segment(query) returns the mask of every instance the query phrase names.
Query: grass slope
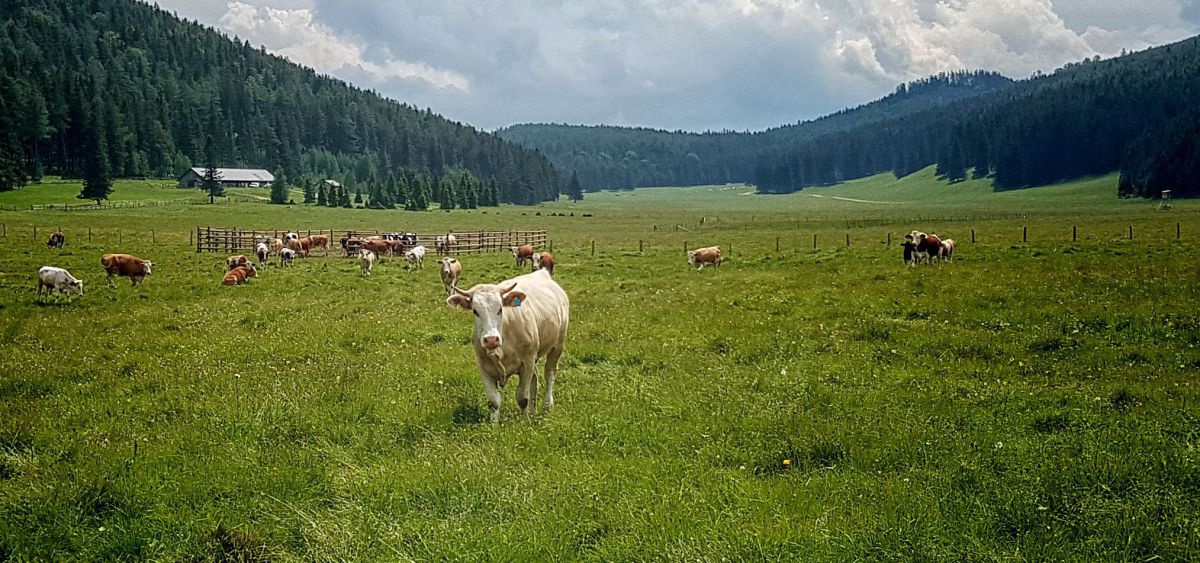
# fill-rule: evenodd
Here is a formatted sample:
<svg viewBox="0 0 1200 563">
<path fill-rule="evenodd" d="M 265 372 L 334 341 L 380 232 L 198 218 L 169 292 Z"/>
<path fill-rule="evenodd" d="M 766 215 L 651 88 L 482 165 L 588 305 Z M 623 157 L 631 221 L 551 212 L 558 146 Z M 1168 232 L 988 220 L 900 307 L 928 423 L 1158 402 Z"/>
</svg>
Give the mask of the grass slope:
<svg viewBox="0 0 1200 563">
<path fill-rule="evenodd" d="M 1200 551 L 1200 469 L 1196 369 L 1200 368 L 1200 276 L 1194 266 L 1200 243 L 1190 227 L 1176 243 L 1173 223 L 1195 224 L 1197 209 L 1188 202 L 1167 214 L 1142 203 L 1097 200 L 1075 211 L 1048 191 L 1044 207 L 1005 194 L 911 178 L 890 182 L 877 178 L 818 191 L 820 195 L 900 202 L 932 190 L 967 189 L 961 200 L 938 203 L 939 229 L 959 237 L 977 227 L 980 242 L 962 244 L 958 262 L 907 270 L 883 236 L 930 224 L 911 221 L 928 209 L 795 196 L 742 196 L 743 188 L 720 187 L 589 194 L 584 202 L 454 213 L 316 209 L 248 203 L 74 212 L 0 212 L 9 234 L 0 242 L 0 559 L 219 559 L 266 555 L 278 560 L 1013 559 L 1189 559 Z M 490 426 L 469 346 L 471 315 L 447 308 L 435 268 L 407 272 L 398 261 L 384 261 L 368 279 L 349 261 L 312 258 L 287 271 L 269 267 L 247 287 L 220 287 L 221 256 L 197 254 L 187 247 L 187 229 L 208 223 L 263 228 L 410 228 L 421 230 L 546 227 L 554 238 L 558 280 L 572 297 L 572 325 L 553 412 L 525 420 L 507 388 L 502 424 Z M 87 296 L 72 303 L 33 304 L 32 273 L 44 263 L 64 266 L 86 280 Z M 123 250 L 156 260 L 156 271 L 141 289 L 104 287 L 97 256 Z M 515 275 L 510 256 L 465 256 L 464 285 Z M 724 244 L 732 259 L 720 269 L 689 271 L 680 254 L 685 244 Z M 51 251 L 27 229 L 60 223 L 71 238 L 63 251 Z M 846 228 L 848 210 L 863 206 L 883 224 Z M 1000 213 L 1020 204 L 1024 219 L 969 219 L 971 213 Z M 1099 178 L 1065 189 L 1114 193 Z M 1126 224 L 1136 225 L 1138 241 L 1122 241 Z M 1071 223 L 1084 225 L 1079 243 L 1070 243 Z M 1035 235 L 1027 245 L 1019 240 L 1024 225 Z"/>
</svg>

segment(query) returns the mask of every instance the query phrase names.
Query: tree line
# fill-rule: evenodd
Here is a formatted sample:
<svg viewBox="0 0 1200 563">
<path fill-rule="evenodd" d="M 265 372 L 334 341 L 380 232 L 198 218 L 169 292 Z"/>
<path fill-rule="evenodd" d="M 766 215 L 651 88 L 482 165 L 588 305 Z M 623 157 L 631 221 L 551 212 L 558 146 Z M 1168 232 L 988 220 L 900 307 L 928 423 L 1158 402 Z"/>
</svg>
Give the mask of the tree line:
<svg viewBox="0 0 1200 563">
<path fill-rule="evenodd" d="M 390 191 L 393 177 L 425 174 L 436 183 L 460 170 L 468 171 L 482 185 L 495 187 L 487 197 L 506 203 L 531 204 L 559 197 L 559 174 L 542 155 L 500 138 L 406 104 L 399 103 L 297 65 L 194 22 L 184 21 L 161 9 L 132 0 L 12 0 L 0 4 L 0 190 L 11 190 L 50 174 L 72 177 L 117 177 L 177 177 L 194 165 L 277 169 L 298 185 L 330 177 Z"/>
</svg>

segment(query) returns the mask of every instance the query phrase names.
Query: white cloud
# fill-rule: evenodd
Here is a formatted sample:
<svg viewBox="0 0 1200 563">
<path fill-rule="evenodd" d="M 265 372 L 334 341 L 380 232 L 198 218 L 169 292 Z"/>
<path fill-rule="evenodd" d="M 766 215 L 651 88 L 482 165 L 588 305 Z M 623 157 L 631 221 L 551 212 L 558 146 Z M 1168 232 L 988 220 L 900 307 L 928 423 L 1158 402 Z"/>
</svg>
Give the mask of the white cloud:
<svg viewBox="0 0 1200 563">
<path fill-rule="evenodd" d="M 277 9 L 269 7 L 259 7 L 240 2 L 230 2 L 218 25 L 227 32 L 252 39 L 274 53 L 322 72 L 336 75 L 347 70 L 360 70 L 377 79 L 419 80 L 438 88 L 452 88 L 465 92 L 469 91 L 469 80 L 455 71 L 434 68 L 427 64 L 388 58 L 378 62 L 364 57 L 364 48 L 359 42 L 340 38 L 328 28 L 316 22 L 310 9 Z"/>
<path fill-rule="evenodd" d="M 161 0 L 187 16 L 209 12 L 214 2 L 222 5 L 219 27 L 304 64 L 421 107 L 428 106 L 452 118 L 487 128 L 528 121 L 620 124 L 692 129 L 758 129 L 816 116 L 880 97 L 900 82 L 947 70 L 988 68 L 1019 78 L 1098 54 L 1106 56 L 1180 39 L 1198 30 L 1182 16 L 1199 15 L 1196 0 L 938 0 L 474 0 L 467 2 L 436 2 L 428 0 L 242 0 L 226 6 L 223 0 Z"/>
</svg>

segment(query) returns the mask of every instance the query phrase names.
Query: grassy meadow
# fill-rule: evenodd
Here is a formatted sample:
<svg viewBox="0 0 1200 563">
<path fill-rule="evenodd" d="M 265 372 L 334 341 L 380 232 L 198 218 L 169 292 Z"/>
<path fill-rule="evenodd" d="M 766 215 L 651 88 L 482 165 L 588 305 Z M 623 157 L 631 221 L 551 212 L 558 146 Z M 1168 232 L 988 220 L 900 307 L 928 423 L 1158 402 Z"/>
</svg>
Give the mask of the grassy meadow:
<svg viewBox="0 0 1200 563">
<path fill-rule="evenodd" d="M 1114 176 L 997 194 L 983 180 L 944 185 L 927 170 L 899 180 L 887 175 L 785 196 L 746 195 L 745 185 L 590 193 L 583 202 L 452 212 L 348 210 L 238 202 L 82 211 L 0 211 L 0 560 L 860 560 L 1186 560 L 1200 557 L 1200 274 L 1200 205 L 1186 200 L 1163 212 L 1147 201 L 1117 201 Z M 546 228 L 553 240 L 557 279 L 572 299 L 572 321 L 552 412 L 521 416 L 509 383 L 499 425 L 485 423 L 487 408 L 470 349 L 471 315 L 447 307 L 436 267 L 414 272 L 386 258 L 367 279 L 351 260 L 310 258 L 287 270 L 268 267 L 246 287 L 221 287 L 224 256 L 195 253 L 187 238 L 197 225 L 269 229 L 449 230 Z M 896 243 L 913 227 L 959 240 L 958 260 L 936 267 L 905 268 Z M 85 281 L 85 297 L 36 305 L 34 272 L 42 265 L 63 266 Z M 156 262 L 143 287 L 106 287 L 98 256 L 119 250 Z M 79 184 L 62 181 L 0 194 L 0 207 L 69 202 Z M 464 286 L 518 274 L 509 255 L 464 256 Z M 149 182 L 119 182 L 113 199 L 188 200 L 199 194 Z M 682 249 L 717 244 L 726 249 L 727 264 L 697 272 L 687 268 Z M 58 226 L 68 234 L 64 250 L 47 250 L 44 238 Z"/>
</svg>

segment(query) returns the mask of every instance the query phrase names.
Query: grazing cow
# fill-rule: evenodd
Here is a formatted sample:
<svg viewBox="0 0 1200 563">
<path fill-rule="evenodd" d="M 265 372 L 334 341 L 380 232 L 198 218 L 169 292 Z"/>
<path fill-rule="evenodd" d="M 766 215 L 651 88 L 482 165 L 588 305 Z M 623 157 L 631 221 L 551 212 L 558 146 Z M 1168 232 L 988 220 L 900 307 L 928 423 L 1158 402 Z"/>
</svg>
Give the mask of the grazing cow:
<svg viewBox="0 0 1200 563">
<path fill-rule="evenodd" d="M 388 241 L 380 239 L 374 240 L 368 239 L 362 243 L 361 248 L 374 252 L 377 256 L 381 257 L 391 251 L 391 243 Z"/>
<path fill-rule="evenodd" d="M 423 246 L 416 246 L 406 252 L 404 256 L 405 261 L 414 265 L 416 269 L 423 269 L 423 259 L 426 253 L 426 248 Z"/>
<path fill-rule="evenodd" d="M 285 248 L 280 251 L 279 255 L 279 261 L 280 267 L 288 267 L 292 266 L 296 255 L 295 251 L 289 248 Z"/>
<path fill-rule="evenodd" d="M 77 293 L 81 298 L 84 294 L 83 281 L 74 277 L 65 269 L 49 266 L 43 266 L 37 273 L 37 289 L 36 293 L 38 302 L 42 302 L 42 291 L 44 287 L 48 298 L 56 289 L 62 295 L 66 295 L 69 302 L 71 293 Z"/>
<path fill-rule="evenodd" d="M 446 257 L 440 260 L 441 268 L 441 277 L 448 297 L 454 294 L 453 288 L 456 287 L 462 273 L 462 267 L 460 262 L 456 259 L 452 257 Z"/>
<path fill-rule="evenodd" d="M 234 268 L 228 271 L 223 278 L 222 283 L 227 286 L 234 285 L 240 285 L 248 282 L 249 278 L 256 277 L 257 271 L 253 264 L 246 264 Z"/>
<path fill-rule="evenodd" d="M 552 277 L 555 265 L 553 256 L 548 252 L 535 253 L 532 260 L 533 264 L 533 270 L 546 269 Z"/>
<path fill-rule="evenodd" d="M 310 241 L 310 250 L 314 250 L 317 248 L 323 248 L 323 255 L 328 255 L 329 240 L 329 236 L 327 235 L 318 234 L 307 237 Z"/>
<path fill-rule="evenodd" d="M 49 248 L 62 248 L 65 244 L 65 235 L 62 231 L 57 231 L 52 233 L 47 243 Z"/>
<path fill-rule="evenodd" d="M 235 268 L 241 266 L 243 266 L 249 263 L 249 259 L 244 255 L 236 255 L 227 257 L 227 271 Z"/>
<path fill-rule="evenodd" d="M 569 321 L 569 301 L 567 295 L 545 270 L 516 277 L 496 285 L 488 284 L 477 285 L 466 291 L 453 287 L 454 294 L 447 298 L 447 304 L 475 313 L 472 340 L 478 368 L 488 401 L 491 422 L 498 422 L 502 396 L 500 390 L 512 374 L 521 377 L 516 399 L 522 411 L 536 412 L 537 388 L 536 376 L 538 359 L 545 358 L 545 408 L 553 407 L 553 389 L 559 358 L 563 352 Z"/>
<path fill-rule="evenodd" d="M 519 246 L 514 246 L 509 248 L 514 257 L 517 267 L 523 266 L 527 261 L 531 263 L 534 251 L 532 245 L 523 245 Z"/>
<path fill-rule="evenodd" d="M 362 239 L 350 237 L 343 237 L 340 242 L 346 257 L 356 256 L 358 251 L 361 249 L 364 241 Z"/>
<path fill-rule="evenodd" d="M 107 284 L 111 287 L 115 287 L 113 280 L 114 276 L 130 277 L 132 286 L 136 287 L 146 276 L 151 275 L 153 263 L 132 255 L 111 253 L 103 255 L 100 261 L 107 274 Z"/>
<path fill-rule="evenodd" d="M 941 241 L 940 250 L 940 256 L 943 260 L 948 262 L 952 260 L 954 252 L 956 248 L 956 242 L 952 239 L 945 239 Z"/>
<path fill-rule="evenodd" d="M 448 254 L 454 249 L 456 242 L 456 238 L 454 234 L 449 234 L 436 237 L 435 246 L 438 253 L 443 254 Z"/>
<path fill-rule="evenodd" d="M 267 243 L 270 249 L 271 253 L 278 255 L 284 248 L 284 240 L 276 238 L 267 239 Z"/>
<path fill-rule="evenodd" d="M 295 240 L 300 238 L 297 232 L 290 232 L 285 235 L 285 241 Z"/>
<path fill-rule="evenodd" d="M 260 266 L 265 264 L 269 257 L 270 253 L 268 245 L 264 242 L 261 242 L 256 245 L 255 255 L 256 254 Z"/>
<path fill-rule="evenodd" d="M 394 256 L 399 255 L 403 255 L 406 249 L 406 245 L 404 241 L 400 239 L 389 239 L 387 241 L 390 246 L 390 254 Z"/>
<path fill-rule="evenodd" d="M 361 271 L 364 276 L 370 276 L 373 266 L 376 261 L 376 254 L 370 250 L 364 248 L 359 250 L 357 257 Z"/>
<path fill-rule="evenodd" d="M 703 269 L 705 265 L 711 264 L 719 267 L 723 260 L 721 256 L 721 251 L 719 246 L 714 246 L 688 251 L 687 256 L 689 266 L 694 267 L 699 271 Z"/>
<path fill-rule="evenodd" d="M 288 239 L 287 244 L 288 248 L 294 251 L 298 255 L 302 257 L 307 257 L 312 242 L 306 237 L 304 238 Z"/>
</svg>

